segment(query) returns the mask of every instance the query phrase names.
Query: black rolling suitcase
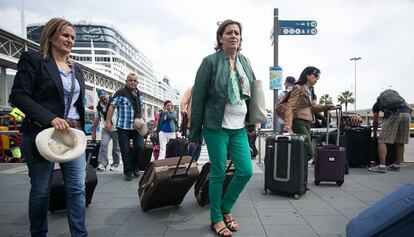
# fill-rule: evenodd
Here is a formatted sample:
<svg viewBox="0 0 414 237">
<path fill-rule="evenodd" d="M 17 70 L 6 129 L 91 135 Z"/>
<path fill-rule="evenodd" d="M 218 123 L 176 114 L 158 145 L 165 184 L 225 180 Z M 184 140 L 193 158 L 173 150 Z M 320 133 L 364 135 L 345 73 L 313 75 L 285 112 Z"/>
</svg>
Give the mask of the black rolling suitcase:
<svg viewBox="0 0 414 237">
<path fill-rule="evenodd" d="M 349 166 L 353 167 L 358 166 L 368 166 L 370 163 L 370 151 L 369 147 L 371 146 L 371 127 L 350 127 L 348 126 L 343 129 L 346 136 L 346 150 L 348 162 Z"/>
<path fill-rule="evenodd" d="M 153 145 L 151 141 L 148 141 L 147 139 L 145 140 L 144 141 L 144 148 L 141 152 L 140 150 L 140 156 L 138 162 L 138 170 L 145 171 L 150 165 L 153 149 Z"/>
<path fill-rule="evenodd" d="M 66 209 L 66 194 L 65 194 L 63 178 L 61 169 L 56 169 L 53 171 L 53 175 L 51 183 L 51 189 L 49 201 L 49 211 L 54 212 L 54 211 Z M 96 170 L 92 166 L 88 165 L 87 164 L 86 168 L 85 193 L 86 191 L 86 206 L 88 206 L 91 202 L 94 191 L 97 185 L 97 179 Z"/>
<path fill-rule="evenodd" d="M 185 138 L 178 138 L 174 139 L 170 139 L 167 144 L 166 147 L 166 153 L 165 158 L 176 157 L 183 156 L 187 156 L 189 155 L 188 150 L 189 152 L 189 141 Z"/>
<path fill-rule="evenodd" d="M 144 212 L 150 209 L 171 205 L 179 205 L 183 200 L 189 190 L 195 182 L 199 174 L 198 167 L 194 161 L 194 157 L 188 156 L 180 156 L 151 162 L 150 167 L 145 172 L 139 183 L 138 193 L 140 201 L 141 208 Z"/>
<path fill-rule="evenodd" d="M 55 169 L 52 175 L 51 188 L 49 202 L 49 211 L 53 212 L 59 210 L 66 209 L 66 197 L 64 188 L 63 175 L 61 169 Z M 87 157 L 86 172 L 85 182 L 86 208 L 91 202 L 93 194 L 98 182 L 95 168 L 88 164 L 92 158 L 92 153 L 88 153 Z"/>
<path fill-rule="evenodd" d="M 203 167 L 197 180 L 194 187 L 194 193 L 197 201 L 200 206 L 204 206 L 210 202 L 209 197 L 209 185 L 210 175 L 211 165 L 208 161 Z M 223 196 L 230 182 L 234 175 L 235 171 L 231 160 L 227 160 L 226 167 L 226 175 L 223 186 Z"/>
<path fill-rule="evenodd" d="M 87 144 L 85 154 L 87 160 L 89 156 L 90 153 L 91 155 L 89 164 L 95 168 L 99 167 L 98 166 L 98 157 L 101 141 L 99 140 L 94 140 L 96 141 L 91 140 L 87 140 Z"/>
<path fill-rule="evenodd" d="M 275 193 L 290 195 L 294 196 L 295 199 L 299 199 L 307 190 L 307 159 L 305 159 L 304 150 L 304 143 L 305 139 L 304 135 L 294 134 L 288 135 L 271 135 L 266 138 L 265 161 L 265 171 L 264 194 L 266 194 L 268 189 Z"/>
</svg>

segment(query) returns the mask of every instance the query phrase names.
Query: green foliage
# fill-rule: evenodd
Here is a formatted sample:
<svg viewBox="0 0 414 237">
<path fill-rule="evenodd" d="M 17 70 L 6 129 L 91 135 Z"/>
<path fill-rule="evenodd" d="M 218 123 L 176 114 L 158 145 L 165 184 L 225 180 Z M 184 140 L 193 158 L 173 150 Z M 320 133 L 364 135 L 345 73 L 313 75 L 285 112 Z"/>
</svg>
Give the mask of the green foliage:
<svg viewBox="0 0 414 237">
<path fill-rule="evenodd" d="M 325 104 L 323 105 L 329 104 L 333 104 L 332 101 L 332 97 L 329 96 L 329 94 L 325 94 L 321 96 L 319 100 L 319 104 Z"/>
<path fill-rule="evenodd" d="M 348 104 L 352 104 L 355 103 L 355 99 L 353 97 L 353 93 L 348 90 L 341 92 L 337 99 L 340 104 L 343 105 L 344 103 L 345 107 L 345 111 L 347 111 L 347 108 Z"/>
</svg>

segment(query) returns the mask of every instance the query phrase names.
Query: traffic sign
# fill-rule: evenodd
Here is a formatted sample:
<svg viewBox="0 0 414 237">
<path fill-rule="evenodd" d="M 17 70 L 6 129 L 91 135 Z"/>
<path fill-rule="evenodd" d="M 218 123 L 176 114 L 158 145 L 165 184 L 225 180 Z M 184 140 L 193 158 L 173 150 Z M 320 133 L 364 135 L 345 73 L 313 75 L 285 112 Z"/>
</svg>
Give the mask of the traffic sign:
<svg viewBox="0 0 414 237">
<path fill-rule="evenodd" d="M 296 20 L 294 21 L 279 21 L 280 23 L 279 31 L 279 35 L 313 35 L 317 34 L 317 29 L 314 27 L 318 26 L 316 21 L 300 21 Z"/>
</svg>

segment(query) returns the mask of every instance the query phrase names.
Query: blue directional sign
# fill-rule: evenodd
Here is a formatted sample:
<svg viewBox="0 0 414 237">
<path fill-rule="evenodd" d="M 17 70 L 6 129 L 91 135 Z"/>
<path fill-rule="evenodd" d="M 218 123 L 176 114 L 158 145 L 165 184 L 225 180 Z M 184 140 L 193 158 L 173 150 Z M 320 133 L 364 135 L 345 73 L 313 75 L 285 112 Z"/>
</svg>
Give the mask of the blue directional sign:
<svg viewBox="0 0 414 237">
<path fill-rule="evenodd" d="M 317 28 L 316 30 L 317 22 L 315 21 L 306 21 L 296 20 L 290 21 L 283 20 L 279 21 L 280 25 L 279 30 L 280 28 L 279 35 L 313 35 L 317 34 Z"/>
</svg>

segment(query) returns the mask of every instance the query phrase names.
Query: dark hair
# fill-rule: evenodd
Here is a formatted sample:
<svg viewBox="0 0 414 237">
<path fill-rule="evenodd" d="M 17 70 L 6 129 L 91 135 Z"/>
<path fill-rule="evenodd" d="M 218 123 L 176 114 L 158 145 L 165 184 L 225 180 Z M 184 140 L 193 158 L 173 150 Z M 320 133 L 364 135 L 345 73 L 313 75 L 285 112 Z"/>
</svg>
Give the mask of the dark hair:
<svg viewBox="0 0 414 237">
<path fill-rule="evenodd" d="M 222 22 L 221 22 L 217 30 L 216 35 L 216 45 L 214 49 L 217 51 L 221 50 L 222 48 L 222 44 L 220 41 L 220 37 L 222 37 L 226 27 L 229 25 L 233 24 L 237 24 L 239 26 L 240 32 L 240 44 L 238 50 L 239 51 L 241 50 L 242 34 L 242 27 L 241 23 L 238 22 L 233 20 L 228 19 Z"/>
<path fill-rule="evenodd" d="M 307 66 L 302 72 L 299 78 L 295 84 L 303 85 L 307 83 L 307 78 L 306 76 L 310 75 L 315 74 L 319 75 L 321 73 L 319 69 L 315 67 L 311 66 Z"/>
<path fill-rule="evenodd" d="M 167 100 L 164 102 L 164 106 L 165 106 L 169 103 L 173 103 L 172 102 L 171 100 Z"/>
</svg>

